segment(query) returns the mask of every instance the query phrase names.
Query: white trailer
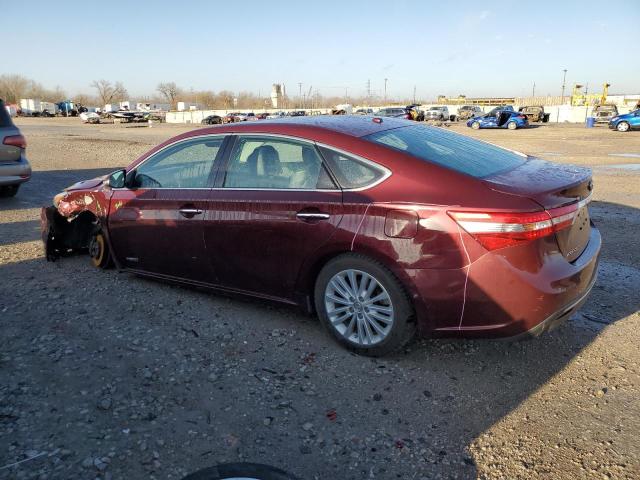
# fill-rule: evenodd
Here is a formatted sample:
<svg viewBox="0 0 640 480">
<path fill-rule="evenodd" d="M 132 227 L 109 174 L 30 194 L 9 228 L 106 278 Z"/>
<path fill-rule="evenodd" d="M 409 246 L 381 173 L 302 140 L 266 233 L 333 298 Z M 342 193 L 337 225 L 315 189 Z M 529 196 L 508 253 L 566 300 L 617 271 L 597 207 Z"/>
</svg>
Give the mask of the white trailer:
<svg viewBox="0 0 640 480">
<path fill-rule="evenodd" d="M 35 112 L 41 112 L 40 101 L 33 99 L 20 99 L 20 108 L 23 115 L 31 115 Z"/>
</svg>

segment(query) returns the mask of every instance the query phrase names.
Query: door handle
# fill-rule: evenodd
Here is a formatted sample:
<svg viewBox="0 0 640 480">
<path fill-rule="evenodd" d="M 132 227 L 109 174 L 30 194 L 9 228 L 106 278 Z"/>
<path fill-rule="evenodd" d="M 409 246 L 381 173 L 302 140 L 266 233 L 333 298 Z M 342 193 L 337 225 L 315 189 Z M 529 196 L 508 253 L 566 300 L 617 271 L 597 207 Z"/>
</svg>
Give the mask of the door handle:
<svg viewBox="0 0 640 480">
<path fill-rule="evenodd" d="M 320 213 L 304 212 L 300 212 L 296 214 L 296 217 L 302 220 L 326 220 L 330 218 L 330 215 L 326 213 Z"/>
<path fill-rule="evenodd" d="M 179 211 L 180 214 L 187 218 L 191 218 L 196 215 L 199 215 L 203 213 L 203 210 L 195 208 L 181 208 Z"/>
</svg>

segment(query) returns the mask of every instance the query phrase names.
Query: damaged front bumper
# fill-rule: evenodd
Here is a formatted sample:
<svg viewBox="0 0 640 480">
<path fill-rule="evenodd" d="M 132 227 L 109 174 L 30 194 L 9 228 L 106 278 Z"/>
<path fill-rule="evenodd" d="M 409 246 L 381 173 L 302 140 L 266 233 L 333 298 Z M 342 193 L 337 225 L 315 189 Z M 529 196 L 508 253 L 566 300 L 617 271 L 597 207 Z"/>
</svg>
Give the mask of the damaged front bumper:
<svg viewBox="0 0 640 480">
<path fill-rule="evenodd" d="M 55 206 L 50 206 L 41 208 L 41 236 L 43 241 L 44 253 L 47 261 L 54 261 L 58 258 L 75 250 L 83 249 L 87 248 L 92 227 L 91 223 L 93 223 L 90 217 L 80 215 L 76 217 L 66 217 L 60 214 L 58 210 Z"/>
</svg>

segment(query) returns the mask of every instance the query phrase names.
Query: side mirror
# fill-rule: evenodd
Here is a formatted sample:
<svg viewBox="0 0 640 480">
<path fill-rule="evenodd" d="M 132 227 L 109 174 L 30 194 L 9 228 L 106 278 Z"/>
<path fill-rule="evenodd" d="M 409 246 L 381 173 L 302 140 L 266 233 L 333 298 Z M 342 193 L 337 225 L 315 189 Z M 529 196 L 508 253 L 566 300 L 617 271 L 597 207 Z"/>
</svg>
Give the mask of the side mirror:
<svg viewBox="0 0 640 480">
<path fill-rule="evenodd" d="M 107 185 L 112 188 L 125 188 L 126 170 L 122 169 L 114 172 L 110 174 L 105 183 Z"/>
</svg>

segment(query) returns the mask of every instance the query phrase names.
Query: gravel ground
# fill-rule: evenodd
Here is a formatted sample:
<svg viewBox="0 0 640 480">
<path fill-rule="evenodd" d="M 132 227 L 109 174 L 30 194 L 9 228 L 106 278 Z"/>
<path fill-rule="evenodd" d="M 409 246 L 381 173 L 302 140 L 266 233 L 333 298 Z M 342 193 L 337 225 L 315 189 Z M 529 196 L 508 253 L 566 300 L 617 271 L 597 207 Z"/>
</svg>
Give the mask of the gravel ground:
<svg viewBox="0 0 640 480">
<path fill-rule="evenodd" d="M 606 129 L 548 125 L 521 131 L 473 131 L 457 124 L 454 130 L 556 161 L 594 167 L 595 199 L 590 211 L 604 238 L 599 280 L 586 306 L 567 323 L 539 339 L 525 342 L 419 340 L 397 356 L 380 359 L 358 358 L 335 345 L 316 320 L 292 308 L 167 285 L 112 271 L 94 271 L 86 257 L 70 257 L 51 264 L 44 261 L 39 236 L 39 208 L 66 185 L 121 167 L 155 144 L 190 127 L 162 125 L 151 128 L 82 125 L 75 119 L 22 119 L 17 122 L 26 136 L 34 175 L 14 199 L 0 201 L 0 412 L 0 479 L 179 479 L 189 472 L 221 462 L 250 461 L 277 465 L 307 479 L 558 478 L 638 478 L 640 474 L 640 353 L 640 241 L 640 133 L 619 134 Z"/>
</svg>

